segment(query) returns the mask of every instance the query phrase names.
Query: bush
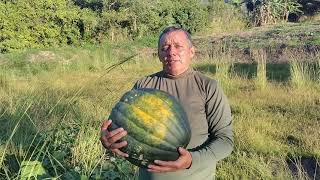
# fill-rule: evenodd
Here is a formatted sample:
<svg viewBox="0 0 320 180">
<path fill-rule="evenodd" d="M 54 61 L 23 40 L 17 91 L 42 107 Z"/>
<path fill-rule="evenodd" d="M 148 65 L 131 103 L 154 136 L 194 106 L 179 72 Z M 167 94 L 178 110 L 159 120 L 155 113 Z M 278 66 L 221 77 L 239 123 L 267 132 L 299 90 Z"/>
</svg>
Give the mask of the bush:
<svg viewBox="0 0 320 180">
<path fill-rule="evenodd" d="M 53 47 L 67 45 L 79 45 L 84 42 L 95 42 L 114 41 L 138 38 L 148 35 L 158 34 L 165 26 L 176 24 L 180 25 L 192 33 L 202 30 L 208 23 L 208 8 L 202 5 L 199 0 L 184 0 L 186 1 L 174 0 L 155 1 L 149 0 L 130 1 L 120 0 L 116 1 L 106 0 L 58 0 L 54 1 L 40 0 L 29 1 L 25 0 L 17 0 L 15 1 L 0 1 L 0 19 L 4 19 L 0 26 L 0 52 L 3 53 L 20 49 L 31 48 Z"/>
<path fill-rule="evenodd" d="M 292 14 L 296 14 L 301 12 L 301 4 L 297 1 L 299 0 L 243 0 L 245 1 L 237 0 L 227 0 L 227 2 L 231 3 L 238 7 L 245 6 L 245 7 L 247 11 L 247 15 L 249 19 L 253 26 L 260 26 L 268 24 L 274 24 L 280 21 L 288 21 L 289 15 Z"/>
<path fill-rule="evenodd" d="M 225 3 L 225 1 L 223 0 L 211 0 L 209 6 L 209 11 L 210 15 L 209 16 L 210 24 L 205 32 L 211 34 L 217 34 L 229 32 L 235 32 L 240 31 L 246 28 L 248 24 L 248 22 L 244 13 L 238 8 L 229 4 Z"/>
<path fill-rule="evenodd" d="M 77 25 L 79 8 L 72 6 L 65 0 L 48 1 L 38 0 L 31 1 L 21 0 L 13 1 L 0 2 L 0 17 L 3 21 L 0 27 L 0 40 L 1 38 L 0 47 L 0 52 L 6 52 L 18 49 L 46 47 L 58 46 L 64 44 L 75 44 L 79 43 L 80 37 L 80 33 Z"/>
</svg>

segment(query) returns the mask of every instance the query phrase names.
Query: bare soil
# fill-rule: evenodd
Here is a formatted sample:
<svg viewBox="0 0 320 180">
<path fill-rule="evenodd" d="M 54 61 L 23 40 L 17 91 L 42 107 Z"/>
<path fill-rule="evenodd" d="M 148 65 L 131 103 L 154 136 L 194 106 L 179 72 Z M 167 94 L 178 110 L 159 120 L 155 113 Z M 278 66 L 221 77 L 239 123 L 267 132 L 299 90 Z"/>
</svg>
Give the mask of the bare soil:
<svg viewBox="0 0 320 180">
<path fill-rule="evenodd" d="M 198 37 L 194 38 L 194 44 L 197 49 L 197 56 L 201 57 L 205 56 L 214 58 L 217 53 L 227 53 L 232 55 L 237 62 L 254 62 L 253 52 L 259 49 L 263 49 L 267 55 L 267 61 L 270 63 L 286 63 L 289 59 L 285 53 L 289 51 L 312 56 L 320 51 L 320 22 L 313 22 L 311 23 L 288 23 L 280 25 L 254 28 L 247 31 L 234 34 L 211 37 Z"/>
</svg>

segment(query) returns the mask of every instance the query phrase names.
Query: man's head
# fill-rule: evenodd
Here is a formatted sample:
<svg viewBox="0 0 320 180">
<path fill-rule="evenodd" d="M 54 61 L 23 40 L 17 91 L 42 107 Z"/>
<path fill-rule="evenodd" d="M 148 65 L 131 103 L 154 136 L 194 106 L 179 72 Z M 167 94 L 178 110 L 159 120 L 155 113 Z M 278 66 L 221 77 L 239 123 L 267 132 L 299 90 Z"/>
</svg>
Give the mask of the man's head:
<svg viewBox="0 0 320 180">
<path fill-rule="evenodd" d="M 170 75 L 175 76 L 179 75 L 186 71 L 189 67 L 192 59 L 195 53 L 194 47 L 193 47 L 190 34 L 182 28 L 172 27 L 167 27 L 161 34 L 159 38 L 158 45 L 158 52 L 159 58 L 163 65 L 164 72 Z"/>
</svg>

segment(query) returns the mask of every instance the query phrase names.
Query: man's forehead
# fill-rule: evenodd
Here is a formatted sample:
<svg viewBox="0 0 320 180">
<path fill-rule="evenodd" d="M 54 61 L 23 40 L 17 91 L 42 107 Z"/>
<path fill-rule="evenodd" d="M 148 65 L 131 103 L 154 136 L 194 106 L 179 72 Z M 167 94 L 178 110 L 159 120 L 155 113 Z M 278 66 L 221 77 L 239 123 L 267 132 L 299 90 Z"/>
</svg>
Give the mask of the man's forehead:
<svg viewBox="0 0 320 180">
<path fill-rule="evenodd" d="M 169 42 L 178 42 L 182 41 L 182 40 L 187 42 L 188 40 L 186 35 L 183 31 L 179 30 L 175 31 L 173 31 L 165 34 L 161 37 L 160 42 L 164 43 Z"/>
</svg>

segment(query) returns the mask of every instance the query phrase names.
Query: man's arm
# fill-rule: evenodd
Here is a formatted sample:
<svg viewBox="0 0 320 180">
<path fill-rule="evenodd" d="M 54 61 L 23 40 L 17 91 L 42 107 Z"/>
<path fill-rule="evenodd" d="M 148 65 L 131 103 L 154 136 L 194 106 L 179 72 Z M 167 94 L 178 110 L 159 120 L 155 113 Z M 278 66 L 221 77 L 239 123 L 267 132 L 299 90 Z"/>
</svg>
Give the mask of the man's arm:
<svg viewBox="0 0 320 180">
<path fill-rule="evenodd" d="M 208 121 L 208 130 L 209 136 L 206 142 L 199 146 L 195 148 L 189 150 L 192 156 L 192 164 L 198 164 L 206 162 L 216 162 L 228 156 L 232 152 L 233 148 L 233 141 L 232 122 L 230 106 L 227 99 L 222 90 L 217 84 L 216 82 L 212 80 L 205 86 L 206 100 L 205 108 L 207 121 Z"/>
</svg>

